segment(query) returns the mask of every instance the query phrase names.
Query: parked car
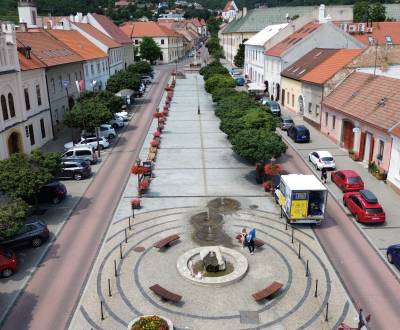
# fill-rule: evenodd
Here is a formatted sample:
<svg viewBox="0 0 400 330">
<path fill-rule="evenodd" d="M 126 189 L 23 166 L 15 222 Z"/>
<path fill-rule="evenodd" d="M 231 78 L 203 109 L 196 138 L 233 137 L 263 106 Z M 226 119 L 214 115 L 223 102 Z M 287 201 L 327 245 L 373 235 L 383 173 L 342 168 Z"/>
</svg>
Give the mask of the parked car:
<svg viewBox="0 0 400 330">
<path fill-rule="evenodd" d="M 310 142 L 310 133 L 308 129 L 303 125 L 296 125 L 287 129 L 287 134 L 294 142 L 299 143 L 303 142 L 306 143 Z"/>
<path fill-rule="evenodd" d="M 279 122 L 278 124 L 281 129 L 282 130 L 286 130 L 293 126 L 294 126 L 294 122 L 292 118 L 288 116 L 283 116 L 279 118 Z"/>
<path fill-rule="evenodd" d="M 102 150 L 109 147 L 109 143 L 106 138 L 102 137 L 97 138 L 96 136 L 85 136 L 87 137 L 82 137 L 80 141 L 75 144 L 73 142 L 69 142 L 64 145 L 64 147 L 67 151 L 75 146 L 81 146 L 79 145 L 89 146 L 94 149 L 96 149 L 99 147 L 100 150 Z"/>
<path fill-rule="evenodd" d="M 150 75 L 141 75 L 141 81 L 146 85 L 151 84 L 152 80 L 152 79 Z"/>
<path fill-rule="evenodd" d="M 38 220 L 26 223 L 19 231 L 19 232 L 12 236 L 0 240 L 0 245 L 4 247 L 17 247 L 26 245 L 30 245 L 35 248 L 41 246 L 43 242 L 49 238 L 49 231 L 47 225 L 41 221 Z"/>
<path fill-rule="evenodd" d="M 87 162 L 83 160 L 67 160 L 62 163 L 62 171 L 60 175 L 59 174 L 59 178 L 72 178 L 79 181 L 83 178 L 89 177 L 91 174 L 91 168 L 89 162 Z"/>
<path fill-rule="evenodd" d="M 309 161 L 313 164 L 316 170 L 320 170 L 323 168 L 335 170 L 336 166 L 334 159 L 330 152 L 326 151 L 315 151 L 310 153 L 308 157 Z"/>
<path fill-rule="evenodd" d="M 124 122 L 128 121 L 129 118 L 128 117 L 129 114 L 127 113 L 129 112 L 123 111 L 119 112 L 118 112 L 114 114 L 114 115 L 119 117 L 123 119 Z"/>
<path fill-rule="evenodd" d="M 240 77 L 235 77 L 235 80 L 236 86 L 244 86 L 246 82 L 244 78 L 239 76 Z"/>
<path fill-rule="evenodd" d="M 398 267 L 400 267 L 400 244 L 394 244 L 396 245 L 392 245 L 387 248 L 387 258 L 389 262 L 397 266 Z"/>
<path fill-rule="evenodd" d="M 352 170 L 340 170 L 336 171 L 331 172 L 331 181 L 335 183 L 343 192 L 349 192 L 363 190 L 364 188 L 364 183 L 360 176 L 359 177 L 358 173 Z"/>
<path fill-rule="evenodd" d="M 17 270 L 17 260 L 15 254 L 12 250 L 3 248 L 4 247 L 0 247 L 0 272 L 1 276 L 5 278 L 9 277 L 14 274 Z"/>
<path fill-rule="evenodd" d="M 96 164 L 98 159 L 95 151 L 91 146 L 87 145 L 75 145 L 75 146 L 64 153 L 61 157 L 63 161 L 72 160 L 77 160 L 77 159 L 86 161 L 90 163 L 91 164 Z"/>
<path fill-rule="evenodd" d="M 357 192 L 348 192 L 343 195 L 343 203 L 355 217 L 358 222 L 367 223 L 381 223 L 385 222 L 385 213 L 382 207 L 379 203 L 377 198 L 371 191 L 367 190 L 361 190 Z"/>
<path fill-rule="evenodd" d="M 109 124 L 115 129 L 121 128 L 124 127 L 124 119 L 121 117 L 114 114 L 112 118 L 108 121 L 108 125 Z"/>
<path fill-rule="evenodd" d="M 111 139 L 115 138 L 116 134 L 116 132 L 114 128 L 111 125 L 107 124 L 101 124 L 99 128 L 99 135 L 100 137 L 104 137 L 107 139 Z M 83 130 L 81 136 L 83 137 L 87 137 L 87 136 L 91 137 L 96 136 L 95 132 L 92 132 Z"/>
</svg>

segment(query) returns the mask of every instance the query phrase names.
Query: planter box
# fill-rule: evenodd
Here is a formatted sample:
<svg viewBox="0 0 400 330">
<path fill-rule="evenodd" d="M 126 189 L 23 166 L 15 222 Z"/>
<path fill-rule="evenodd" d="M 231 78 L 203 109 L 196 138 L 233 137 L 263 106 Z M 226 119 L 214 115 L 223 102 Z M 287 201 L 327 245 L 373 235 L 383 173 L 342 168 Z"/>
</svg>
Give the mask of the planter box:
<svg viewBox="0 0 400 330">
<path fill-rule="evenodd" d="M 127 330 L 131 330 L 132 326 L 133 328 L 134 323 L 138 321 L 141 317 L 145 317 L 152 316 L 154 315 L 145 315 L 138 317 L 132 320 L 128 325 Z M 156 315 L 159 317 L 163 319 L 168 324 L 169 330 L 173 330 L 174 328 L 172 321 L 162 316 Z"/>
</svg>

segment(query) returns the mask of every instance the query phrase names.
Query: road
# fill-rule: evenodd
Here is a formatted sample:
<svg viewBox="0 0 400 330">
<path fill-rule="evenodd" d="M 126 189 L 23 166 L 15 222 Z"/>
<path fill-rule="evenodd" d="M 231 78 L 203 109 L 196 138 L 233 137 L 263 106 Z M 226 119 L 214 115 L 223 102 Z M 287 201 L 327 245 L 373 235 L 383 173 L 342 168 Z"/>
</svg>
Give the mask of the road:
<svg viewBox="0 0 400 330">
<path fill-rule="evenodd" d="M 370 329 L 388 330 L 395 329 L 400 323 L 399 303 L 400 299 L 400 283 L 367 240 L 362 235 L 360 231 L 351 218 L 346 215 L 336 200 L 331 194 L 328 199 L 326 220 L 319 226 L 315 227 L 314 231 L 322 246 L 356 306 L 360 306 L 366 314 L 372 314 Z M 290 173 L 314 174 L 298 153 L 289 145 L 286 155 L 282 157 L 283 168 Z"/>
<path fill-rule="evenodd" d="M 67 326 L 85 283 L 102 241 L 124 188 L 130 174 L 129 169 L 136 159 L 138 155 L 152 119 L 152 113 L 158 104 L 171 72 L 171 66 L 161 66 L 157 82 L 152 87 L 148 101 L 139 108 L 134 118 L 120 137 L 118 142 L 79 202 L 57 238 L 52 245 L 36 271 L 17 300 L 15 305 L 5 320 L 1 329 L 5 330 L 26 329 L 63 329 Z"/>
</svg>

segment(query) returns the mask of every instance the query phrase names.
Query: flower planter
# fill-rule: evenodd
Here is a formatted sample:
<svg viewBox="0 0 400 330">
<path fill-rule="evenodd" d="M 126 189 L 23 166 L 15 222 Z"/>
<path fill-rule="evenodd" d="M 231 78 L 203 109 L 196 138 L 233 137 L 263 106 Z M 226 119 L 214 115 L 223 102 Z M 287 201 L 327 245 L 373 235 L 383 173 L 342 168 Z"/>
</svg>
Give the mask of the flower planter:
<svg viewBox="0 0 400 330">
<path fill-rule="evenodd" d="M 265 192 L 270 192 L 272 189 L 273 185 L 271 181 L 267 181 L 262 184 L 262 185 L 264 189 Z"/>
<path fill-rule="evenodd" d="M 150 183 L 148 179 L 143 179 L 139 184 L 139 189 L 142 193 L 146 191 L 149 187 Z"/>
<path fill-rule="evenodd" d="M 169 112 L 168 110 L 164 110 L 163 113 L 164 116 L 168 116 Z"/>
<path fill-rule="evenodd" d="M 153 137 L 156 138 L 160 138 L 161 134 L 160 131 L 156 131 L 154 132 L 153 133 Z"/>
<path fill-rule="evenodd" d="M 144 318 L 155 316 L 156 315 L 145 315 L 138 317 L 132 320 L 128 325 L 127 330 L 141 330 L 141 328 L 136 328 L 138 329 L 133 328 L 133 326 L 136 322 L 140 320 L 141 317 L 145 317 Z M 157 316 L 162 319 L 166 322 L 168 326 L 167 330 L 173 330 L 174 328 L 172 321 L 168 319 L 163 316 Z"/>
<path fill-rule="evenodd" d="M 134 198 L 130 200 L 131 204 L 131 208 L 134 209 L 140 209 L 141 205 L 141 200 L 138 198 Z"/>
<path fill-rule="evenodd" d="M 135 175 L 143 174 L 144 172 L 145 171 L 143 166 L 139 165 L 133 165 L 131 168 L 131 173 Z"/>
<path fill-rule="evenodd" d="M 160 141 L 159 140 L 155 140 L 155 139 L 150 142 L 151 147 L 158 147 L 160 143 Z"/>
<path fill-rule="evenodd" d="M 169 106 L 165 105 L 163 108 L 164 112 L 166 110 L 169 110 Z"/>
</svg>

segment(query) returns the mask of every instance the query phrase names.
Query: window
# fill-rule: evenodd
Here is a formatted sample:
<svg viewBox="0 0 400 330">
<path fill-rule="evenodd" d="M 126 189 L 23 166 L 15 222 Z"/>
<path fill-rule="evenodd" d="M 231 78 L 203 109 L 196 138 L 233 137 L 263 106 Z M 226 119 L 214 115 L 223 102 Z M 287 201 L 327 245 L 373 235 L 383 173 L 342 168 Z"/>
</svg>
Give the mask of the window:
<svg viewBox="0 0 400 330">
<path fill-rule="evenodd" d="M 53 77 L 51 80 L 51 81 L 53 92 L 55 92 L 55 82 Z"/>
<path fill-rule="evenodd" d="M 26 110 L 30 110 L 31 109 L 30 105 L 29 94 L 28 88 L 24 88 L 24 95 L 26 107 Z"/>
<path fill-rule="evenodd" d="M 46 134 L 45 130 L 44 119 L 40 119 L 41 134 L 43 139 L 46 138 Z"/>
<path fill-rule="evenodd" d="M 75 75 L 75 81 L 79 80 L 78 79 L 78 76 L 76 72 L 74 73 Z"/>
<path fill-rule="evenodd" d="M 368 44 L 370 45 L 374 45 L 375 43 L 374 37 L 370 36 L 368 36 Z"/>
<path fill-rule="evenodd" d="M 9 118 L 8 112 L 6 99 L 4 95 L 1 95 L 1 103 L 3 118 L 4 120 L 8 120 Z"/>
<path fill-rule="evenodd" d="M 377 159 L 382 161 L 383 157 L 384 149 L 384 141 L 380 140 L 379 141 L 378 150 Z"/>
<path fill-rule="evenodd" d="M 292 107 L 294 107 L 294 94 L 292 94 Z"/>
<path fill-rule="evenodd" d="M 289 102 L 290 98 L 290 94 L 291 93 L 287 92 L 287 102 L 289 105 L 290 100 Z"/>
<path fill-rule="evenodd" d="M 135 39 L 135 45 L 138 45 L 139 44 L 139 40 Z"/>
<path fill-rule="evenodd" d="M 13 96 L 10 92 L 8 95 L 8 105 L 10 113 L 10 117 L 15 117 L 15 108 L 14 103 Z"/>
<path fill-rule="evenodd" d="M 80 69 L 79 73 L 79 77 L 81 81 L 82 79 L 82 73 Z M 76 78 L 76 80 L 77 80 L 77 79 Z"/>
<path fill-rule="evenodd" d="M 325 127 L 329 126 L 328 125 L 328 120 L 329 116 L 327 112 L 325 112 Z"/>
<path fill-rule="evenodd" d="M 315 114 L 318 118 L 320 110 L 320 106 L 318 105 L 316 105 L 315 110 Z"/>
<path fill-rule="evenodd" d="M 91 75 L 94 75 L 94 67 L 92 63 L 91 66 Z"/>
<path fill-rule="evenodd" d="M 336 116 L 334 115 L 332 115 L 332 127 L 333 131 L 335 128 L 336 120 Z"/>
<path fill-rule="evenodd" d="M 68 81 L 71 82 L 71 76 L 69 72 L 68 75 Z"/>
<path fill-rule="evenodd" d="M 161 39 L 161 44 L 164 45 L 164 39 Z"/>
<path fill-rule="evenodd" d="M 62 76 L 59 76 L 58 78 L 59 80 L 60 88 L 63 88 L 62 80 Z"/>
<path fill-rule="evenodd" d="M 42 105 L 41 94 L 40 89 L 40 85 L 36 85 L 36 89 L 37 99 L 38 106 L 41 106 Z"/>
<path fill-rule="evenodd" d="M 311 113 L 312 113 L 312 104 L 310 101 L 308 104 L 308 112 Z"/>
<path fill-rule="evenodd" d="M 392 37 L 390 36 L 385 36 L 385 41 L 387 45 L 393 45 Z"/>
<path fill-rule="evenodd" d="M 33 129 L 33 125 L 31 123 L 28 128 L 29 128 L 29 133 L 30 141 L 31 145 L 34 145 L 35 143 L 34 133 Z"/>
</svg>

